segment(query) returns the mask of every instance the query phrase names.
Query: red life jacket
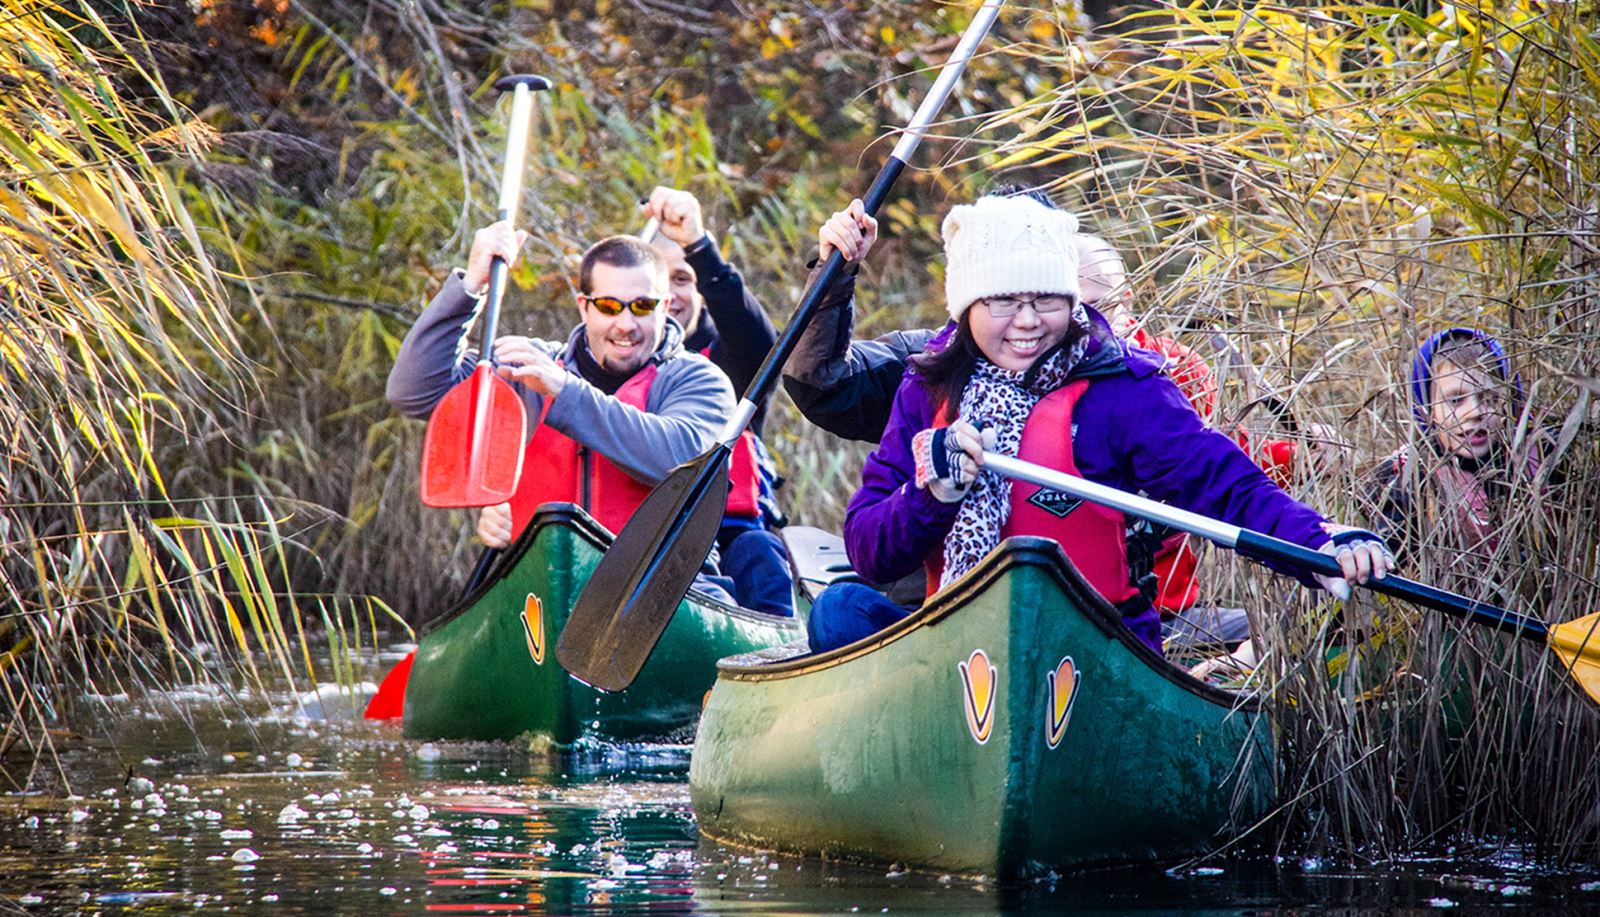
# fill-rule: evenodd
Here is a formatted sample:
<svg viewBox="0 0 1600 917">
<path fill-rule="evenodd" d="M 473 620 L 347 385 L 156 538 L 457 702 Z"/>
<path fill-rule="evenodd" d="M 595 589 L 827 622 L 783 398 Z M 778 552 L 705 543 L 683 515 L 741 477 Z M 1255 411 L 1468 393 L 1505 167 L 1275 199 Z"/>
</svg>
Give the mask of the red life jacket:
<svg viewBox="0 0 1600 917">
<path fill-rule="evenodd" d="M 1217 384 L 1208 366 L 1196 351 L 1171 338 L 1152 334 L 1143 328 L 1132 328 L 1133 318 L 1129 315 L 1117 323 L 1119 334 L 1136 346 L 1168 357 L 1167 372 L 1202 420 L 1212 423 L 1217 401 Z M 1200 597 L 1197 576 L 1198 559 L 1188 535 L 1180 533 L 1168 538 L 1152 558 L 1152 571 L 1157 578 L 1158 594 L 1153 604 L 1164 614 L 1175 614 L 1194 606 Z M 1232 438 L 1282 489 L 1292 485 L 1296 444 L 1284 440 L 1262 440 L 1256 449 L 1251 436 L 1242 426 L 1233 431 Z"/>
<path fill-rule="evenodd" d="M 754 432 L 747 427 L 732 445 L 729 471 L 730 489 L 725 515 L 756 519 L 760 514 L 760 481 Z M 711 349 L 709 345 L 701 350 L 701 354 L 709 359 Z"/>
<path fill-rule="evenodd" d="M 551 401 L 546 399 L 535 433 L 526 446 L 521 479 L 510 501 L 513 540 L 520 536 L 539 505 L 549 502 L 569 502 L 579 504 L 612 533 L 619 532 L 652 489 L 608 460 L 544 423 Z M 750 518 L 759 516 L 759 485 L 753 434 L 747 429 L 734 445 L 730 465 L 730 491 L 726 514 Z M 652 363 L 634 375 L 616 391 L 614 398 L 645 412 L 648 395 L 658 373 L 658 366 Z"/>
<path fill-rule="evenodd" d="M 1013 480 L 1011 484 L 1010 514 L 1001 531 L 1002 537 L 1025 534 L 1055 539 L 1087 582 L 1114 606 L 1138 594 L 1129 581 L 1125 519 L 1122 512 L 1042 488 L 1034 484 Z M 1073 407 L 1091 383 L 1081 378 L 1045 396 L 1034 406 L 1023 429 L 1018 459 L 1081 477 L 1074 460 L 1071 434 Z M 936 552 L 927 561 L 929 592 L 936 590 L 943 564 L 943 552 Z"/>
<path fill-rule="evenodd" d="M 513 540 L 520 536 L 538 506 L 548 502 L 576 502 L 612 533 L 619 532 L 652 488 L 634 478 L 610 461 L 545 423 L 551 402 L 547 397 L 533 436 L 526 446 L 521 479 L 510 501 Z M 658 373 L 657 364 L 650 364 L 630 378 L 614 393 L 617 399 L 642 411 L 646 410 L 648 392 Z"/>
</svg>

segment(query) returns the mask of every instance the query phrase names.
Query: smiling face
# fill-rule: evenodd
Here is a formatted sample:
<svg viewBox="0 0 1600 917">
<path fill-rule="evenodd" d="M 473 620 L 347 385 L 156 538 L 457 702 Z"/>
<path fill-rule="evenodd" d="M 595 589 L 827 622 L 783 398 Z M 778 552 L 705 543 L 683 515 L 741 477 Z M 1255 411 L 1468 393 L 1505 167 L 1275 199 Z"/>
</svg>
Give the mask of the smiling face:
<svg viewBox="0 0 1600 917">
<path fill-rule="evenodd" d="M 999 318 L 992 315 L 985 298 L 974 303 L 968 313 L 974 343 L 990 362 L 1003 369 L 1020 372 L 1028 369 L 1039 356 L 1047 352 L 1065 338 L 1072 326 L 1072 308 L 1063 308 L 1040 314 L 1030 305 L 1025 305 L 1015 315 Z M 1028 298 L 1033 294 L 1021 293 L 1019 297 Z"/>
<path fill-rule="evenodd" d="M 665 306 L 658 307 L 649 317 L 639 317 L 626 307 L 616 316 L 604 315 L 587 300 L 580 298 L 579 306 L 591 355 L 607 371 L 619 374 L 633 373 L 646 364 L 662 339 L 667 311 Z M 593 264 L 590 280 L 591 297 L 611 297 L 627 303 L 642 297 L 666 298 L 667 294 L 667 278 L 650 263 L 622 267 L 602 262 Z"/>
<path fill-rule="evenodd" d="M 1434 361 L 1429 417 L 1444 454 L 1481 461 L 1492 452 L 1504 425 L 1502 399 L 1493 376 L 1478 368 L 1464 368 L 1442 358 Z"/>
<path fill-rule="evenodd" d="M 681 246 L 659 234 L 650 242 L 667 260 L 671 300 L 667 312 L 688 332 L 692 332 L 696 327 L 705 304 L 697 286 L 697 273 L 688 263 Z"/>
</svg>

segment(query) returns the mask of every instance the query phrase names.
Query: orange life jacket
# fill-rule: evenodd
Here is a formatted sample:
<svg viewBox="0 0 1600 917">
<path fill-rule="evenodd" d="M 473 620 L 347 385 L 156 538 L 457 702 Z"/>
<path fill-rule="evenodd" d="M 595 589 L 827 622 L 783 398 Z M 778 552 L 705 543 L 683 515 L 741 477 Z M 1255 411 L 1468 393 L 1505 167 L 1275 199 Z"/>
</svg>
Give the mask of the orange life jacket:
<svg viewBox="0 0 1600 917">
<path fill-rule="evenodd" d="M 543 422 L 551 404 L 547 398 L 534 434 L 526 446 L 521 479 L 510 501 L 513 540 L 521 534 L 539 505 L 549 502 L 571 502 L 580 505 L 612 533 L 619 532 L 653 487 L 634 478 L 618 466 Z M 730 465 L 730 492 L 726 514 L 751 518 L 759 516 L 759 484 L 753 435 L 748 429 L 734 444 Z M 650 364 L 626 381 L 614 395 L 618 400 L 645 412 L 649 391 L 658 374 L 658 365 Z"/>
<path fill-rule="evenodd" d="M 525 450 L 522 476 L 510 501 L 513 540 L 521 534 L 539 505 L 550 502 L 573 502 L 582 507 L 611 532 L 619 532 L 653 487 L 636 479 L 608 460 L 545 423 L 551 400 L 546 398 L 537 427 Z M 658 374 L 657 365 L 650 364 L 630 378 L 614 394 L 617 399 L 642 411 L 646 409 L 648 393 Z"/>
</svg>

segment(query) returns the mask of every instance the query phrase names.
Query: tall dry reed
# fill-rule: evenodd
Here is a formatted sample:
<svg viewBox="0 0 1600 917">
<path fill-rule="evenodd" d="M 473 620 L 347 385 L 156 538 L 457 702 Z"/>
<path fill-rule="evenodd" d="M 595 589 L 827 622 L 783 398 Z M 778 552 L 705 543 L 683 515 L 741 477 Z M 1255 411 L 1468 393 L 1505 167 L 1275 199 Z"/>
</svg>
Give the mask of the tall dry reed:
<svg viewBox="0 0 1600 917">
<path fill-rule="evenodd" d="M 1380 524 L 1375 477 L 1400 448 L 1413 457 L 1404 474 L 1422 488 L 1403 572 L 1555 623 L 1600 609 L 1600 533 L 1592 519 L 1600 500 L 1600 300 L 1596 299 L 1600 58 L 1594 10 L 1581 4 L 1505 3 L 1393 8 L 1341 5 L 1296 8 L 1225 4 L 1139 11 L 1094 34 L 1012 49 L 1026 68 L 1051 72 L 1048 88 L 1005 116 L 1021 133 L 973 155 L 1050 187 L 1136 263 L 1136 297 L 1151 330 L 1176 337 L 1210 356 L 1223 384 L 1220 423 L 1252 426 L 1259 437 L 1297 437 L 1268 411 L 1246 410 L 1268 395 L 1286 402 L 1302 443 L 1295 494 L 1340 522 Z M 1595 858 L 1600 834 L 1600 707 L 1577 691 L 1549 652 L 1428 612 L 1364 598 L 1339 608 L 1230 558 L 1212 556 L 1205 578 L 1211 601 L 1247 606 L 1268 657 L 1255 683 L 1273 702 L 1283 750 L 1285 807 L 1275 835 L 1282 850 L 1321 849 L 1356 858 L 1380 858 L 1469 836 L 1505 838 L 1557 859 Z M 1508 383 L 1510 466 L 1488 543 L 1461 529 L 1459 500 L 1429 484 L 1437 458 L 1412 416 L 1406 381 L 1413 352 L 1434 331 L 1464 324 L 1501 340 L 1520 379 L 1520 394 Z"/>
</svg>

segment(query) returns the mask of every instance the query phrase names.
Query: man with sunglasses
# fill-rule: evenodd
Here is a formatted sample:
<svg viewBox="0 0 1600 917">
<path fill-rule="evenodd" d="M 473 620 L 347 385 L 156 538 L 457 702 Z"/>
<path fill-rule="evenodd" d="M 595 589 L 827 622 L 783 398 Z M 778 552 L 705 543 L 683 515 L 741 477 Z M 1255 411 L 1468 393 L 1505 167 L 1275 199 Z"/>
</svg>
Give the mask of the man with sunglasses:
<svg viewBox="0 0 1600 917">
<path fill-rule="evenodd" d="M 668 316 L 667 262 L 655 248 L 632 236 L 613 236 L 593 244 L 581 259 L 577 302 L 581 321 L 562 344 L 519 336 L 497 338 L 493 354 L 500 375 L 511 381 L 524 402 L 533 432 L 518 489 L 510 503 L 480 513 L 479 536 L 490 547 L 509 546 L 542 502 L 578 502 L 613 532 L 621 529 L 653 487 L 678 465 L 708 450 L 736 402 L 728 378 L 701 355 L 684 350 L 682 328 Z M 426 417 L 455 383 L 468 375 L 478 359 L 472 351 L 457 355 L 457 346 L 487 288 L 490 264 L 496 256 L 513 265 L 528 234 L 501 221 L 476 233 L 465 271 L 454 271 L 408 333 L 389 378 L 387 398 L 408 416 Z M 733 604 L 729 581 L 714 584 L 703 577 L 695 587 Z M 760 609 L 789 614 L 790 609 Z"/>
</svg>

